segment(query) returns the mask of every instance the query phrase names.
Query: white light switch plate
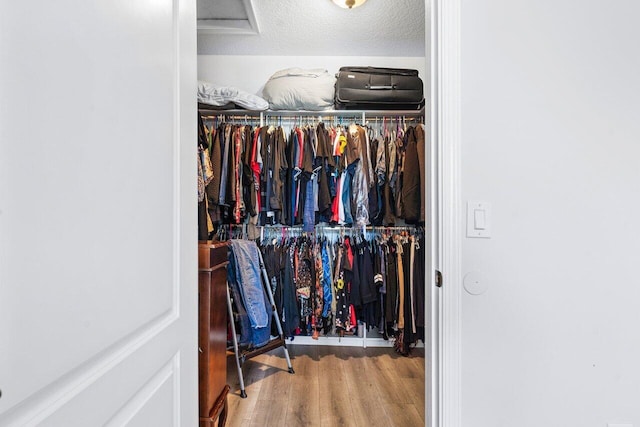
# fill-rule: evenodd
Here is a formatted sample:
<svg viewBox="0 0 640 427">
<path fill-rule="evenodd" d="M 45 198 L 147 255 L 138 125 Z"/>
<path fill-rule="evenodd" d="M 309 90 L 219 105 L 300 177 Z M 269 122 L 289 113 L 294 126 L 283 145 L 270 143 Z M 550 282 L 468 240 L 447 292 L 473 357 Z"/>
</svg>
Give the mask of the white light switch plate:
<svg viewBox="0 0 640 427">
<path fill-rule="evenodd" d="M 491 204 L 487 202 L 475 201 L 467 201 L 467 237 L 472 238 L 491 238 Z"/>
</svg>

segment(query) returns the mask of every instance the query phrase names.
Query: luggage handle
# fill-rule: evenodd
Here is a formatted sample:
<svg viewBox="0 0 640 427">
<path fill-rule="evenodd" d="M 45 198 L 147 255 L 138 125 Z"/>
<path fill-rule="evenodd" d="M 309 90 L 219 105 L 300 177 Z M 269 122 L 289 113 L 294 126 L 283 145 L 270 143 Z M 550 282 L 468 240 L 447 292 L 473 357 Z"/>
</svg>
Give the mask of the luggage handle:
<svg viewBox="0 0 640 427">
<path fill-rule="evenodd" d="M 366 89 L 367 88 L 371 90 L 392 90 L 396 89 L 396 85 L 366 85 Z"/>
</svg>

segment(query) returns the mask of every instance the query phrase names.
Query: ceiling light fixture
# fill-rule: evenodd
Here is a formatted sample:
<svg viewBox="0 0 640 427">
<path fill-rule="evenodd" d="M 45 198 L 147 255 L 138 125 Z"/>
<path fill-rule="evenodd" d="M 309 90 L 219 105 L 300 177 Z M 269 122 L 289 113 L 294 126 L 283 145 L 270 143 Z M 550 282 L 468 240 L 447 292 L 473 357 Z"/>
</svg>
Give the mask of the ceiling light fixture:
<svg viewBox="0 0 640 427">
<path fill-rule="evenodd" d="M 335 4 L 343 8 L 346 8 L 351 9 L 359 6 L 363 4 L 366 0 L 332 0 Z"/>
</svg>

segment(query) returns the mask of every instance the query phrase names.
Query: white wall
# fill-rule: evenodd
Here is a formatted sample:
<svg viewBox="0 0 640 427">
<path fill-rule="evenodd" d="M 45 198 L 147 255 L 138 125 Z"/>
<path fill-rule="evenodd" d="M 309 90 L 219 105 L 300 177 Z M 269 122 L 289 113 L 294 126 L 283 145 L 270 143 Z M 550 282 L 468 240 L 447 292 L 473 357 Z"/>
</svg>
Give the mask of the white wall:
<svg viewBox="0 0 640 427">
<path fill-rule="evenodd" d="M 405 68 L 417 69 L 424 83 L 428 81 L 426 62 L 425 57 L 384 57 L 376 56 L 372 57 L 356 56 L 266 56 L 218 55 L 198 55 L 198 78 L 216 84 L 233 86 L 254 94 L 260 94 L 264 85 L 270 76 L 275 72 L 282 69 L 294 67 L 309 68 L 323 68 L 332 73 L 337 72 L 341 66 L 371 66 Z M 429 90 L 429 85 L 425 85 L 425 91 Z"/>
<path fill-rule="evenodd" d="M 571 0 L 539 1 L 511 0 L 462 0 L 462 110 L 463 200 L 486 200 L 493 203 L 493 238 L 463 240 L 463 271 L 481 271 L 489 282 L 488 292 L 479 296 L 463 295 L 463 426 L 468 427 L 544 427 L 559 426 L 604 427 L 610 421 L 628 422 L 640 427 L 640 281 L 636 270 L 640 253 L 640 113 L 640 56 L 638 52 L 640 3 L 634 0 L 607 2 Z"/>
</svg>

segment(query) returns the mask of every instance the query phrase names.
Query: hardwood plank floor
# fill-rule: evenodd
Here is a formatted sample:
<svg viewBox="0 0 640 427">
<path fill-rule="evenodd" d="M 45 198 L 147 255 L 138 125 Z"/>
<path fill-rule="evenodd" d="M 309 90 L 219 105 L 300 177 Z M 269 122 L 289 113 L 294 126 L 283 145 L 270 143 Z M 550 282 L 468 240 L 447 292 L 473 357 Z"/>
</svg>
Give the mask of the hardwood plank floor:
<svg viewBox="0 0 640 427">
<path fill-rule="evenodd" d="M 310 426 L 416 427 L 425 425 L 424 349 L 413 349 L 410 357 L 400 356 L 390 348 L 368 348 L 289 345 L 289 351 L 296 374 L 289 374 L 282 348 L 277 349 L 249 360 L 243 366 L 244 380 L 248 398 L 242 399 L 239 395 L 239 382 L 233 354 L 227 358 L 227 380 L 230 385 L 228 426 L 283 426 L 287 427 Z"/>
</svg>

